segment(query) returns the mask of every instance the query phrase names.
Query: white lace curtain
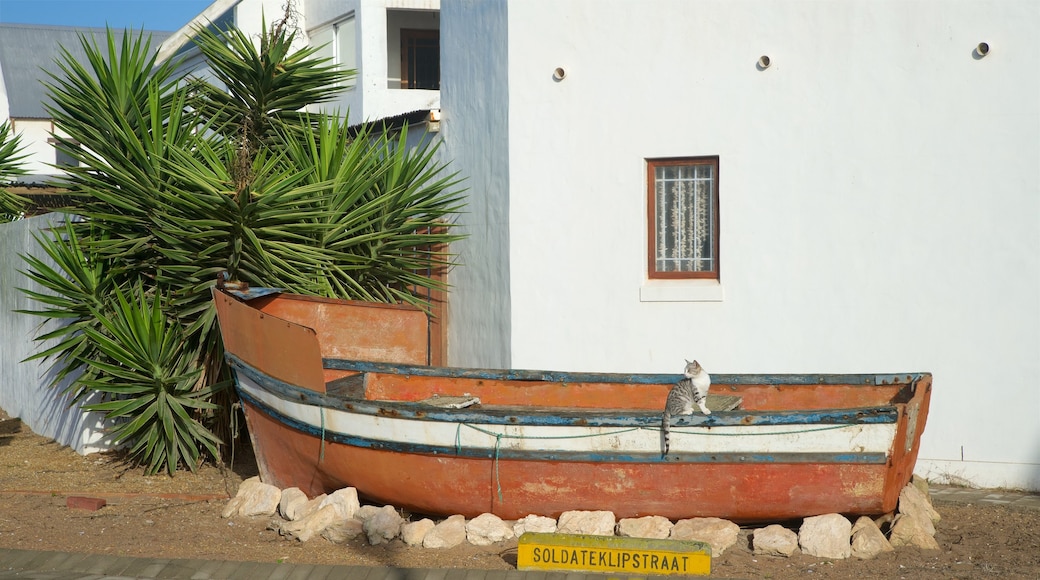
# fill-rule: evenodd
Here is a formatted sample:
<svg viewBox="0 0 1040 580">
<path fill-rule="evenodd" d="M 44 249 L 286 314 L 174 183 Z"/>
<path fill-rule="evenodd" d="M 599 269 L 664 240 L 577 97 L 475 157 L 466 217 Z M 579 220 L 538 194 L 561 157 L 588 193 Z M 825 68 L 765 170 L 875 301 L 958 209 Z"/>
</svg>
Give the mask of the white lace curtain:
<svg viewBox="0 0 1040 580">
<path fill-rule="evenodd" d="M 655 167 L 656 271 L 661 272 L 689 272 L 712 271 L 714 267 L 713 229 L 715 221 L 712 212 L 712 195 L 714 179 L 714 166 L 705 164 L 659 166 Z"/>
</svg>

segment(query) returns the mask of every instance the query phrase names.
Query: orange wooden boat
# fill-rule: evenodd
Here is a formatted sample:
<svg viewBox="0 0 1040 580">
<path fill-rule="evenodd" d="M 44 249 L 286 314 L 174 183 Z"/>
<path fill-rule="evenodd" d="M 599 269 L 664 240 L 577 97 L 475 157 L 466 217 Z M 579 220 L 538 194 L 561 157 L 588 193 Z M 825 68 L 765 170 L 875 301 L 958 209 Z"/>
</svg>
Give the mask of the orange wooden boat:
<svg viewBox="0 0 1040 580">
<path fill-rule="evenodd" d="M 912 475 L 929 405 L 932 377 L 927 373 L 828 375 L 713 375 L 710 415 L 696 414 L 673 419 L 670 453 L 662 453 L 661 414 L 668 391 L 681 375 L 589 373 L 445 368 L 428 365 L 428 319 L 422 311 L 407 307 L 304 297 L 260 289 L 237 294 L 213 291 L 227 358 L 234 370 L 262 480 L 282 488 L 298 487 L 311 496 L 350 486 L 370 500 L 430 515 L 493 513 L 510 520 L 533 514 L 555 517 L 565 510 L 611 510 L 618 518 L 660 515 L 674 520 L 709 515 L 740 522 L 773 521 L 830 513 L 877 514 L 895 510 L 898 495 Z"/>
</svg>

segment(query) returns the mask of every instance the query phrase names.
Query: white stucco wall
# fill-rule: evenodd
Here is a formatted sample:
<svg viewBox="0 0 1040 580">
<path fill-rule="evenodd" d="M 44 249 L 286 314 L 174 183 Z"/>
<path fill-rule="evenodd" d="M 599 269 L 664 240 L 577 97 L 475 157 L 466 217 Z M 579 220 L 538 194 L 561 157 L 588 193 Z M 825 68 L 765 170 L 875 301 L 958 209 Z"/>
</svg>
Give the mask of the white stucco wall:
<svg viewBox="0 0 1040 580">
<path fill-rule="evenodd" d="M 263 23 L 269 30 L 273 23 L 281 19 L 285 13 L 283 0 L 250 0 L 241 2 L 235 5 L 234 10 L 235 25 L 248 35 L 258 35 L 264 28 Z M 298 3 L 295 9 L 302 10 Z"/>
<path fill-rule="evenodd" d="M 53 175 L 60 172 L 50 165 L 55 163 L 56 153 L 54 146 L 48 142 L 53 126 L 51 119 L 12 119 L 11 123 L 14 133 L 20 135 L 20 143 L 23 148 L 22 153 L 25 157 L 22 162 L 21 167 L 30 176 Z M 26 178 L 15 178 L 19 181 Z"/>
<path fill-rule="evenodd" d="M 469 238 L 452 246 L 461 265 L 450 272 L 448 351 L 450 363 L 489 367 L 508 366 L 510 359 L 511 321 L 509 181 L 510 177 L 507 77 L 507 0 L 454 0 L 443 2 L 441 13 L 442 102 L 450 104 L 443 110 L 440 135 L 443 140 L 441 153 L 466 180 L 463 185 L 468 189 L 466 213 L 460 217 L 461 229 Z"/>
<path fill-rule="evenodd" d="M 444 43 L 444 135 L 475 139 L 474 151 L 455 156 L 459 168 L 471 176 L 471 214 L 462 218 L 479 237 L 467 242 L 464 273 L 454 275 L 451 358 L 464 365 L 488 362 L 484 348 L 459 349 L 459 339 L 487 342 L 480 314 L 501 299 L 508 305 L 507 350 L 512 366 L 581 370 L 678 372 L 684 358 L 696 357 L 713 372 L 934 372 L 935 387 L 918 470 L 934 477 L 983 485 L 1040 488 L 1040 72 L 1040 3 L 1021 1 L 930 2 L 696 1 L 619 2 L 530 0 L 509 3 L 507 31 L 495 30 L 479 19 L 494 11 L 498 27 L 506 9 L 502 2 L 450 1 L 442 5 L 442 36 L 462 26 L 451 19 L 467 17 L 478 34 Z M 721 288 L 686 282 L 647 283 L 646 274 L 645 158 L 700 155 L 720 156 Z M 487 242 L 498 224 L 491 216 L 508 220 L 507 250 Z M 974 58 L 972 49 L 985 40 L 992 49 L 986 58 Z M 761 54 L 773 59 L 770 69 L 755 68 Z M 551 79 L 556 66 L 568 71 L 562 83 Z M 451 88 L 479 93 L 469 98 L 451 94 Z M 498 118 L 508 106 L 508 126 Z"/>
<path fill-rule="evenodd" d="M 9 120 L 10 112 L 10 105 L 7 88 L 4 80 L 3 67 L 1 62 L 0 65 L 0 123 Z"/>
<path fill-rule="evenodd" d="M 54 320 L 41 329 L 43 319 L 14 311 L 42 309 L 42 305 L 30 299 L 20 288 L 41 292 L 45 290 L 18 272 L 28 267 L 20 256 L 29 253 L 52 265 L 53 264 L 33 238 L 43 229 L 60 223 L 62 217 L 58 213 L 0 224 L 0 268 L 0 407 L 13 416 L 19 417 L 34 432 L 71 447 L 82 454 L 112 449 L 104 435 L 104 422 L 101 413 L 84 413 L 76 406 L 70 406 L 70 398 L 62 394 L 60 388 L 49 387 L 52 376 L 49 361 L 24 361 L 31 356 L 54 345 L 53 341 L 43 346 L 35 341 L 36 337 L 53 328 Z"/>
</svg>

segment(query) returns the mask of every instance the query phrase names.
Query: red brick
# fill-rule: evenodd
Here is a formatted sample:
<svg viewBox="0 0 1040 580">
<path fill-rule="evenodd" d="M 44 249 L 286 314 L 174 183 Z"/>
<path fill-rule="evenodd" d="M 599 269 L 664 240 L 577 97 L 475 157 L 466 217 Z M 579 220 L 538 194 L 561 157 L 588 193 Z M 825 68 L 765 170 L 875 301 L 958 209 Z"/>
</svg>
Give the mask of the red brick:
<svg viewBox="0 0 1040 580">
<path fill-rule="evenodd" d="M 70 509 L 83 509 L 91 511 L 96 511 L 106 505 L 106 500 L 99 498 L 95 498 L 75 496 L 71 496 L 67 498 L 67 507 Z"/>
</svg>

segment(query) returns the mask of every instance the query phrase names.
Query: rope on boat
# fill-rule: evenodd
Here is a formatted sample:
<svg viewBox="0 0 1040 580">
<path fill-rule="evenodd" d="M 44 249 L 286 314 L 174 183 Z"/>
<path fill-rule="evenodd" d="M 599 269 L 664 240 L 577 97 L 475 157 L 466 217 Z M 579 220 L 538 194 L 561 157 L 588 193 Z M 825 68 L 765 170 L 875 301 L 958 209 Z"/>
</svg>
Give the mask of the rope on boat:
<svg viewBox="0 0 1040 580">
<path fill-rule="evenodd" d="M 502 491 L 499 474 L 499 466 L 500 446 L 502 438 L 513 439 L 553 440 L 558 439 L 575 439 L 618 435 L 643 429 L 661 431 L 661 427 L 637 427 L 606 433 L 593 433 L 581 435 L 555 436 L 535 436 L 513 435 L 491 431 L 468 423 L 457 423 L 455 442 L 457 455 L 461 453 L 461 428 L 464 426 L 489 436 L 495 437 L 493 472 L 496 484 L 499 502 L 503 501 Z M 722 433 L 718 432 L 698 433 L 673 429 L 672 433 L 682 433 L 692 435 L 721 436 L 735 437 L 770 436 L 812 433 L 844 428 L 850 426 L 845 424 L 837 424 L 828 426 L 809 428 L 780 432 L 750 433 Z M 324 447 L 324 416 L 322 416 L 322 444 Z"/>
<path fill-rule="evenodd" d="M 458 423 L 456 431 L 456 454 L 461 453 L 461 427 L 465 426 L 484 434 L 495 437 L 493 470 L 498 494 L 499 502 L 503 502 L 503 498 L 499 474 L 499 464 L 500 446 L 502 438 L 517 439 L 537 439 L 541 440 L 556 439 L 575 439 L 604 436 L 616 435 L 639 430 L 642 427 L 638 427 L 607 433 L 597 433 L 582 435 L 558 436 L 535 436 L 511 435 L 504 433 L 499 433 L 487 430 L 468 423 Z"/>
<path fill-rule="evenodd" d="M 604 433 L 594 433 L 579 435 L 554 436 L 512 435 L 492 431 L 467 423 L 458 423 L 456 434 L 456 453 L 461 452 L 461 439 L 460 435 L 461 427 L 464 426 L 489 436 L 494 436 L 497 440 L 502 438 L 515 439 L 552 440 L 575 439 L 617 435 L 639 430 L 661 431 L 661 427 L 642 426 Z M 702 433 L 682 430 L 677 428 L 672 428 L 670 432 L 694 435 L 725 437 L 740 437 L 771 436 L 811 433 L 846 428 L 854 425 L 849 424 L 836 424 L 825 426 L 808 428 L 779 432 L 743 433 L 728 433 L 712 431 Z M 711 429 L 712 426 L 703 426 Z"/>
</svg>

